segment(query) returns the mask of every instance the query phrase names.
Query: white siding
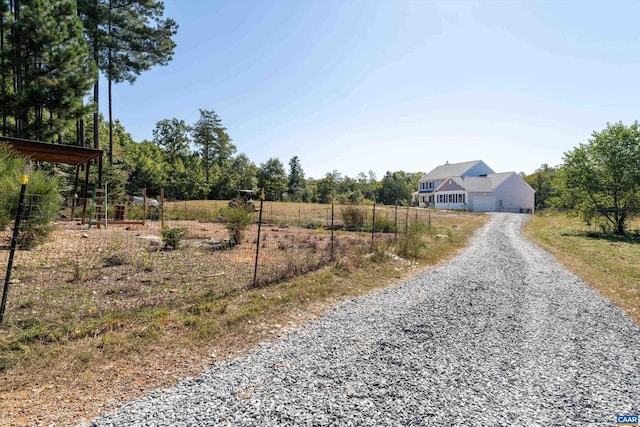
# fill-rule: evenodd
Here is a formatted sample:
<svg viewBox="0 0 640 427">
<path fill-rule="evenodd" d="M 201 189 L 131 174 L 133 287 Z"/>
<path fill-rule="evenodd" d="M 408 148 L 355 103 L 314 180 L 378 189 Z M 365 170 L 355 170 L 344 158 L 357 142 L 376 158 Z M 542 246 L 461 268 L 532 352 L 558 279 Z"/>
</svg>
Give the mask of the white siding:
<svg viewBox="0 0 640 427">
<path fill-rule="evenodd" d="M 499 187 L 495 189 L 494 194 L 497 201 L 496 206 L 496 211 L 511 212 L 534 212 L 535 192 L 519 175 L 514 173 L 502 183 Z"/>
<path fill-rule="evenodd" d="M 472 201 L 471 206 L 471 210 L 475 212 L 491 212 L 496 210 L 496 198 L 482 195 L 474 195 L 471 199 Z"/>
</svg>

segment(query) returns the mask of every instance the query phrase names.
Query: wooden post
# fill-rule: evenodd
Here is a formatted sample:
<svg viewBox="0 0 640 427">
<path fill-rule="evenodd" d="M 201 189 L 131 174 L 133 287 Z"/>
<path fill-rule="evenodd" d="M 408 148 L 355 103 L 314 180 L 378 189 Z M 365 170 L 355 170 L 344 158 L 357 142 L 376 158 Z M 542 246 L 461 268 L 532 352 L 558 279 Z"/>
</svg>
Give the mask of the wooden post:
<svg viewBox="0 0 640 427">
<path fill-rule="evenodd" d="M 77 197 L 77 188 L 79 176 L 79 173 L 80 165 L 76 165 L 76 170 L 73 189 L 72 196 L 72 205 L 70 218 L 72 222 L 74 219 L 74 215 Z"/>
<path fill-rule="evenodd" d="M 144 188 L 142 189 L 143 197 L 143 226 L 146 226 L 147 212 L 147 199 L 146 188 Z"/>
<path fill-rule="evenodd" d="M 164 190 L 163 186 L 160 190 L 160 209 L 161 225 L 161 229 L 165 228 L 164 227 Z"/>
</svg>

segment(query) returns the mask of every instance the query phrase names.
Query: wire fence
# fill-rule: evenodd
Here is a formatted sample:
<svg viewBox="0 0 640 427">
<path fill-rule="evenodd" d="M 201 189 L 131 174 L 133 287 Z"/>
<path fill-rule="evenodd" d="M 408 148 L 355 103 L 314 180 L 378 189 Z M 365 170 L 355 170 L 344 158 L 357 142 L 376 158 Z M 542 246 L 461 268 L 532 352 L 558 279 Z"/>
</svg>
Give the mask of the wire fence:
<svg viewBox="0 0 640 427">
<path fill-rule="evenodd" d="M 3 291 L 4 327 L 32 328 L 37 334 L 38 326 L 46 321 L 50 337 L 51 325 L 59 325 L 60 337 L 79 337 L 99 333 L 101 328 L 118 328 L 119 312 L 135 311 L 142 317 L 155 311 L 180 306 L 190 310 L 224 310 L 223 306 L 202 307 L 203 294 L 222 306 L 226 294 L 290 279 L 348 257 L 355 252 L 371 251 L 378 242 L 391 241 L 409 232 L 413 223 L 431 225 L 431 212 L 425 209 L 374 205 L 350 206 L 265 202 L 252 213 L 251 221 L 239 239 L 232 238 L 225 214 L 228 205 L 226 201 L 162 202 L 142 208 L 140 203 L 131 203 L 119 208 L 106 206 L 101 217 L 92 212 L 84 221 L 77 215 L 59 219 L 52 224 L 43 221 L 42 202 L 26 191 L 22 209 L 17 204 L 0 208 L 0 262 L 7 267 Z M 176 236 L 172 246 L 171 230 L 179 230 Z M 92 325 L 92 318 L 102 326 Z"/>
</svg>

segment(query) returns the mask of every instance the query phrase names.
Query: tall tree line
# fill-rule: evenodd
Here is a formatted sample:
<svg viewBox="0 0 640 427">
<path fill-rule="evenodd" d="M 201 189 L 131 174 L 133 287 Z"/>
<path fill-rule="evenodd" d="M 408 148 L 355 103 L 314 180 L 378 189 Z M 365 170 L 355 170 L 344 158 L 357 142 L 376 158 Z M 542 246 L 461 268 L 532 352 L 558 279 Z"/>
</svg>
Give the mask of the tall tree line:
<svg viewBox="0 0 640 427">
<path fill-rule="evenodd" d="M 84 37 L 82 24 L 78 18 L 75 1 L 71 0 L 3 0 L 0 4 L 0 93 L 0 113 L 2 117 L 2 131 L 4 135 L 57 142 L 67 131 L 72 130 L 76 119 L 87 112 L 83 97 L 97 79 L 97 68 L 89 58 L 89 51 Z"/>
<path fill-rule="evenodd" d="M 178 28 L 174 20 L 163 18 L 164 4 L 159 0 L 0 0 L 0 110 L 2 135 L 54 142 L 73 139 L 85 145 L 85 117 L 93 110 L 93 147 L 99 148 L 100 116 L 98 108 L 99 94 L 99 71 L 105 75 L 109 83 L 109 159 L 113 160 L 113 126 L 111 106 L 111 84 L 125 81 L 133 83 L 138 75 L 156 65 L 165 65 L 171 60 L 175 46 L 172 39 Z M 76 138 L 69 137 L 75 132 Z"/>
</svg>

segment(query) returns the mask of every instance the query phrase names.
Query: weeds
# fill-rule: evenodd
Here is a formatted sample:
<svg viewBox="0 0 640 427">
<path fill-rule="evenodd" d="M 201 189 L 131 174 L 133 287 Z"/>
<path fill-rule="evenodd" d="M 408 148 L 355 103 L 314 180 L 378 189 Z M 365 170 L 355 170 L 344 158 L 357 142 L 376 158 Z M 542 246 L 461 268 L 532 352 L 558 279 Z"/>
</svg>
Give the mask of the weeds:
<svg viewBox="0 0 640 427">
<path fill-rule="evenodd" d="M 104 256 L 103 262 L 103 266 L 106 267 L 110 267 L 123 265 L 127 263 L 127 259 L 125 255 L 123 254 L 113 254 L 105 257 Z"/>
<path fill-rule="evenodd" d="M 371 236 L 346 232 L 335 233 L 335 261 L 330 260 L 330 234 L 323 230 L 306 230 L 301 227 L 272 231 L 260 244 L 266 244 L 265 251 L 260 251 L 257 288 L 250 286 L 256 246 L 241 245 L 230 251 L 211 252 L 186 244 L 178 251 L 161 251 L 147 240 L 130 237 L 126 242 L 111 226 L 109 230 L 91 230 L 89 239 L 75 240 L 83 245 L 68 251 L 74 256 L 63 256 L 69 238 L 54 248 L 62 254 L 49 254 L 43 259 L 38 258 L 39 250 L 30 252 L 27 269 L 19 265 L 19 271 L 29 273 L 9 298 L 8 323 L 1 326 L 0 343 L 0 369 L 11 370 L 6 388 L 31 381 L 22 367 L 33 366 L 40 383 L 51 381 L 69 366 L 69 361 L 78 361 L 73 367 L 88 376 L 114 361 L 145 359 L 153 367 L 176 359 L 170 356 L 187 348 L 208 354 L 213 341 L 219 354 L 237 354 L 238 349 L 246 349 L 265 336 L 256 324 L 285 324 L 294 318 L 308 319 L 332 301 L 386 285 L 414 267 L 391 256 L 400 249 L 390 236 L 375 236 L 379 243 L 370 259 L 366 258 L 362 248 L 370 249 Z M 453 242 L 447 239 L 432 242 L 424 236 L 429 245 L 426 263 L 433 264 L 439 257 L 450 256 L 483 221 L 469 216 L 469 224 L 461 224 L 460 219 L 447 217 L 434 220 L 443 234 L 454 221 L 461 227 L 452 232 Z M 255 241 L 256 225 L 250 226 L 246 241 Z M 218 233 L 224 235 L 224 225 L 206 224 Z M 66 268 L 62 268 L 59 259 L 64 259 Z M 68 281 L 71 268 L 74 282 Z M 109 288 L 118 291 L 107 295 Z M 324 210 L 316 216 L 324 217 Z"/>
<path fill-rule="evenodd" d="M 169 228 L 171 227 L 164 227 L 161 231 L 161 237 L 164 244 L 164 249 L 171 249 L 175 250 L 179 247 L 182 240 L 187 231 L 187 229 L 183 227 Z"/>
</svg>

